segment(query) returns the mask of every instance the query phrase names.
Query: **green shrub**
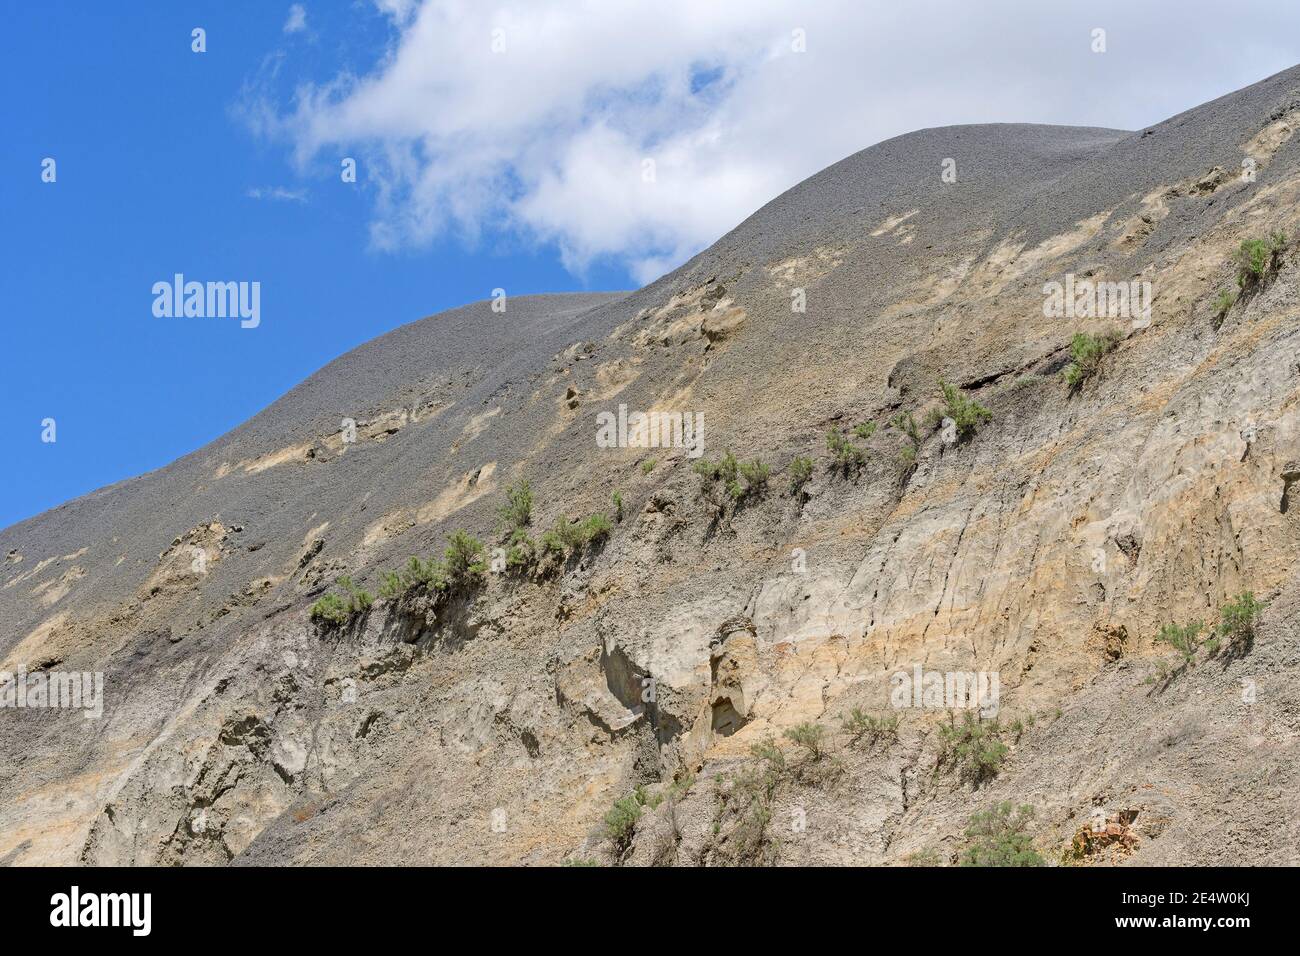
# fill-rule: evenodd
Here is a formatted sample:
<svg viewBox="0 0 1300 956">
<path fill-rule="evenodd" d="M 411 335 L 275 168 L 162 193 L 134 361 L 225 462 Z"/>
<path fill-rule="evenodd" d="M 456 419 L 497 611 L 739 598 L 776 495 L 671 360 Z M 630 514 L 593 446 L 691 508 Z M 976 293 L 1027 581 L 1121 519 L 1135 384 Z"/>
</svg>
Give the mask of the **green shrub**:
<svg viewBox="0 0 1300 956">
<path fill-rule="evenodd" d="M 522 529 L 516 529 L 512 534 L 507 544 L 506 563 L 508 570 L 522 570 L 535 563 L 537 555 L 537 545 L 533 538 Z"/>
<path fill-rule="evenodd" d="M 1204 629 L 1204 624 L 1200 621 L 1195 621 L 1182 626 L 1171 624 L 1164 625 L 1156 638 L 1157 642 L 1170 645 L 1182 655 L 1185 664 L 1192 664 L 1200 644 L 1200 636 Z"/>
<path fill-rule="evenodd" d="M 790 494 L 798 494 L 803 487 L 812 477 L 814 468 L 812 459 L 807 457 L 796 457 L 790 464 Z"/>
<path fill-rule="evenodd" d="M 564 558 L 584 548 L 589 544 L 606 538 L 612 530 L 612 524 L 606 514 L 596 513 L 581 521 L 572 521 L 566 517 L 558 518 L 551 528 L 542 535 L 541 548 L 543 552 L 557 555 Z"/>
<path fill-rule="evenodd" d="M 347 623 L 355 616 L 363 613 L 373 604 L 373 598 L 369 593 L 356 587 L 350 577 L 341 576 L 335 582 L 347 592 L 346 597 L 331 592 L 324 595 L 313 604 L 309 613 L 311 619 L 331 626 L 339 626 Z"/>
<path fill-rule="evenodd" d="M 444 566 L 447 583 L 450 588 L 464 588 L 480 582 L 488 567 L 483 559 L 484 545 L 480 540 L 458 529 L 449 536 L 444 562 Z"/>
<path fill-rule="evenodd" d="M 902 411 L 889 420 L 889 424 L 901 432 L 911 441 L 913 448 L 919 450 L 922 440 L 919 429 L 914 417 L 910 411 Z M 932 425 L 938 423 L 932 421 Z"/>
<path fill-rule="evenodd" d="M 1217 295 L 1212 304 L 1212 311 L 1217 322 L 1221 323 L 1237 300 L 1237 292 L 1230 289 L 1223 289 Z"/>
<path fill-rule="evenodd" d="M 1066 382 L 1071 388 L 1077 388 L 1099 371 L 1102 359 L 1120 343 L 1120 337 L 1115 331 L 1108 331 L 1099 336 L 1094 336 L 1081 332 L 1074 335 L 1070 344 L 1071 363 L 1064 370 L 1063 375 Z"/>
<path fill-rule="evenodd" d="M 831 429 L 827 434 L 826 438 L 828 449 L 834 457 L 836 465 L 846 473 L 855 472 L 862 467 L 866 459 L 866 454 L 865 450 L 855 445 L 845 436 L 835 429 Z"/>
<path fill-rule="evenodd" d="M 939 765 L 950 764 L 957 767 L 962 774 L 970 776 L 977 783 L 994 777 L 1000 770 L 1010 749 L 1001 740 L 1002 729 L 997 720 L 981 721 L 967 711 L 961 724 L 955 722 L 939 727 Z"/>
<path fill-rule="evenodd" d="M 806 722 L 784 731 L 784 736 L 788 739 L 806 750 L 812 760 L 821 760 L 826 755 L 825 746 L 826 728 L 810 722 Z"/>
<path fill-rule="evenodd" d="M 1281 257 L 1288 245 L 1288 239 L 1284 232 L 1275 232 L 1267 239 L 1249 239 L 1242 242 L 1237 254 L 1237 286 L 1244 291 L 1260 285 L 1266 277 L 1278 267 Z"/>
<path fill-rule="evenodd" d="M 721 483 L 729 497 L 736 501 L 740 501 L 752 495 L 757 496 L 764 492 L 770 473 L 770 468 L 757 459 L 741 464 L 728 449 L 717 463 L 703 458 L 692 467 L 695 472 L 705 479 L 702 492 L 717 483 Z"/>
<path fill-rule="evenodd" d="M 1253 640 L 1258 619 L 1267 604 L 1256 600 L 1253 592 L 1246 591 L 1240 594 L 1237 598 L 1221 607 L 1218 629 L 1219 636 L 1233 645 L 1248 646 Z"/>
<path fill-rule="evenodd" d="M 962 853 L 960 864 L 965 867 L 997 866 L 1002 867 L 1043 866 L 1046 862 L 1034 848 L 1026 829 L 1034 814 L 1033 808 L 1027 804 L 1016 807 L 1008 800 L 973 815 L 965 832 L 970 844 Z"/>
<path fill-rule="evenodd" d="M 877 426 L 875 422 L 856 425 L 852 432 L 856 437 L 864 441 L 870 440 L 877 430 Z"/>
<path fill-rule="evenodd" d="M 622 522 L 624 515 L 624 500 L 620 491 L 616 490 L 612 494 L 612 502 L 614 509 L 614 520 L 617 522 Z"/>
<path fill-rule="evenodd" d="M 506 490 L 507 503 L 499 509 L 498 513 L 506 529 L 511 530 L 527 527 L 531 523 L 533 496 L 530 484 L 526 479 L 520 482 L 518 486 L 508 486 Z"/>
<path fill-rule="evenodd" d="M 981 424 L 992 419 L 992 412 L 977 402 L 964 396 L 958 387 L 940 380 L 939 384 L 945 408 L 946 416 L 955 422 L 959 440 L 964 440 L 975 434 Z"/>
<path fill-rule="evenodd" d="M 648 476 L 654 469 L 657 463 L 657 459 L 651 458 L 642 462 L 640 467 L 642 474 Z"/>
<path fill-rule="evenodd" d="M 632 793 L 616 801 L 603 818 L 610 838 L 614 841 L 617 853 L 621 855 L 630 844 L 637 824 L 643 812 L 646 800 L 643 789 L 639 787 Z"/>
<path fill-rule="evenodd" d="M 311 606 L 310 613 L 311 619 L 327 624 L 336 626 L 344 624 L 350 618 L 347 603 L 335 593 L 326 593 Z"/>
<path fill-rule="evenodd" d="M 882 739 L 898 739 L 899 716 L 895 715 L 874 716 L 865 712 L 860 708 L 854 707 L 843 721 L 843 728 L 851 737 L 854 744 L 865 744 L 869 746 Z"/>
</svg>

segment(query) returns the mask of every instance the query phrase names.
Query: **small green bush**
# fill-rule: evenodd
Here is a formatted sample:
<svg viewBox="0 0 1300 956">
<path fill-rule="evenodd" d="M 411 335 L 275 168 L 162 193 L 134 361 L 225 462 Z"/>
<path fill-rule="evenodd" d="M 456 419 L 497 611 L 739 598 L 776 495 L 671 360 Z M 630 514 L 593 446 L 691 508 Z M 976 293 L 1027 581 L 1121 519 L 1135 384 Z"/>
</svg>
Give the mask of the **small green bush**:
<svg viewBox="0 0 1300 956">
<path fill-rule="evenodd" d="M 1120 336 L 1113 331 L 1108 331 L 1099 336 L 1094 336 L 1081 332 L 1074 335 L 1070 344 L 1071 363 L 1063 370 L 1063 376 L 1066 382 L 1072 389 L 1077 388 L 1098 372 L 1103 358 L 1119 344 Z"/>
<path fill-rule="evenodd" d="M 506 529 L 511 530 L 527 527 L 531 522 L 533 499 L 532 489 L 529 482 L 525 479 L 516 486 L 508 486 L 506 490 L 507 503 L 499 509 L 498 513 Z"/>
<path fill-rule="evenodd" d="M 967 711 L 961 724 L 955 722 L 939 727 L 939 765 L 951 764 L 978 783 L 997 775 L 1009 751 L 1007 745 L 1001 741 L 1002 729 L 997 720 L 981 721 Z"/>
<path fill-rule="evenodd" d="M 1200 621 L 1195 621 L 1185 625 L 1168 624 L 1163 626 L 1156 638 L 1157 642 L 1170 645 L 1182 655 L 1185 664 L 1192 664 L 1200 644 L 1200 636 L 1204 629 L 1204 624 Z"/>
<path fill-rule="evenodd" d="M 620 856 L 630 844 L 637 824 L 643 812 L 646 802 L 645 793 L 639 786 L 634 792 L 616 801 L 603 819 L 610 837 L 614 842 Z"/>
<path fill-rule="evenodd" d="M 1218 629 L 1219 636 L 1234 645 L 1248 646 L 1253 640 L 1259 616 L 1266 607 L 1266 603 L 1257 601 L 1252 591 L 1242 593 L 1221 608 Z"/>
<path fill-rule="evenodd" d="M 1236 291 L 1229 289 L 1223 289 L 1217 295 L 1212 304 L 1212 309 L 1216 322 L 1221 323 L 1237 300 L 1238 295 Z"/>
<path fill-rule="evenodd" d="M 855 706 L 843 720 L 843 729 L 851 736 L 853 744 L 865 744 L 869 746 L 882 739 L 898 739 L 899 716 L 895 715 L 885 715 L 878 717 L 867 713 Z"/>
<path fill-rule="evenodd" d="M 1242 242 L 1237 254 L 1237 286 L 1244 291 L 1258 287 L 1270 273 L 1276 270 L 1289 243 L 1287 236 L 1282 232 L 1275 232 L 1266 239 L 1247 239 Z"/>
<path fill-rule="evenodd" d="M 805 749 L 812 760 L 821 760 L 826 755 L 825 746 L 826 728 L 810 722 L 806 722 L 784 731 L 784 736 L 791 741 Z"/>
<path fill-rule="evenodd" d="M 1034 814 L 1033 808 L 1027 804 L 1016 807 L 1008 800 L 973 815 L 965 832 L 970 845 L 963 851 L 960 862 L 963 867 L 1017 867 L 1045 865 L 1045 860 L 1033 847 L 1032 840 L 1026 829 Z"/>
<path fill-rule="evenodd" d="M 858 471 L 864 464 L 866 460 L 866 454 L 865 450 L 855 445 L 845 436 L 835 429 L 831 429 L 827 434 L 826 438 L 828 449 L 834 457 L 836 466 L 846 473 Z"/>
<path fill-rule="evenodd" d="M 349 622 L 354 616 L 362 614 L 373 604 L 373 598 L 369 593 L 356 587 L 350 577 L 341 576 L 335 582 L 347 592 L 346 597 L 331 592 L 324 595 L 312 605 L 309 615 L 312 620 L 331 626 L 340 626 Z"/>
<path fill-rule="evenodd" d="M 790 464 L 790 494 L 798 494 L 803 487 L 812 477 L 814 468 L 812 459 L 807 457 L 796 457 Z"/>
<path fill-rule="evenodd" d="M 657 463 L 657 459 L 651 458 L 642 462 L 640 467 L 642 474 L 648 476 L 654 469 Z"/>
<path fill-rule="evenodd" d="M 875 422 L 868 422 L 868 423 L 856 425 L 852 433 L 858 438 L 864 441 L 870 440 L 877 430 L 877 426 Z"/>
<path fill-rule="evenodd" d="M 622 522 L 624 515 L 624 500 L 620 491 L 616 490 L 612 494 L 612 502 L 614 509 L 614 520 L 617 522 Z"/>
<path fill-rule="evenodd" d="M 327 624 L 336 626 L 344 624 L 349 618 L 347 603 L 335 593 L 326 593 L 311 606 L 310 616 L 313 620 Z"/>
<path fill-rule="evenodd" d="M 981 404 L 963 395 L 958 387 L 940 380 L 939 384 L 945 408 L 946 415 L 956 423 L 957 433 L 959 440 L 964 440 L 974 435 L 981 424 L 992 419 L 992 412 Z"/>
<path fill-rule="evenodd" d="M 452 588 L 463 588 L 479 583 L 487 571 L 487 565 L 483 559 L 484 545 L 480 540 L 458 529 L 449 536 L 444 562 L 445 574 L 448 586 Z"/>
<path fill-rule="evenodd" d="M 771 468 L 757 459 L 741 464 L 728 449 L 719 461 L 699 460 L 692 469 L 705 479 L 702 491 L 720 482 L 731 499 L 739 502 L 751 496 L 760 496 L 765 491 Z"/>
</svg>

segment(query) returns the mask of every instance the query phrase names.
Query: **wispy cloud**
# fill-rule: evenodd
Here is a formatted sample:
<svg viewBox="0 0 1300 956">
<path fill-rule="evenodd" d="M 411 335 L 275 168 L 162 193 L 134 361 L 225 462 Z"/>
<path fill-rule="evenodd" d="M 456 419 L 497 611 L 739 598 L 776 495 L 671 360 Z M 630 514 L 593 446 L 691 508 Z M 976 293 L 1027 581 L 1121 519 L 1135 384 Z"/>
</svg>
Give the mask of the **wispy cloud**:
<svg viewBox="0 0 1300 956">
<path fill-rule="evenodd" d="M 306 20 L 306 10 L 303 4 L 295 3 L 290 6 L 288 17 L 283 27 L 283 33 L 290 34 L 301 32 L 305 30 L 307 25 Z"/>
<path fill-rule="evenodd" d="M 253 187 L 247 190 L 245 195 L 249 198 L 257 200 L 278 201 L 283 201 L 303 203 L 307 203 L 307 193 L 306 189 L 293 190 L 283 187 Z"/>
</svg>

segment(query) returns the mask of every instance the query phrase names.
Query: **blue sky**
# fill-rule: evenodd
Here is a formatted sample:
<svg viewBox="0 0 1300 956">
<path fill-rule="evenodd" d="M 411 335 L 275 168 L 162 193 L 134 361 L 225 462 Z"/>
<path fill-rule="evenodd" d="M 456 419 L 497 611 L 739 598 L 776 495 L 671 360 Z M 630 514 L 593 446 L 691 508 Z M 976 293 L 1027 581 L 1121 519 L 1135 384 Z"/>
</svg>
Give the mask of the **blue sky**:
<svg viewBox="0 0 1300 956">
<path fill-rule="evenodd" d="M 491 0 L 190 0 L 108 3 L 35 0 L 7 5 L 0 41 L 0 263 L 3 315 L 0 528 L 97 488 L 165 465 L 240 424 L 332 358 L 403 323 L 507 289 L 508 294 L 634 288 L 681 263 L 786 188 L 859 149 L 910 130 L 962 122 L 1037 122 L 1139 129 L 1300 62 L 1300 5 L 1238 0 L 1228 16 L 1216 2 L 970 0 Z M 154 317 L 152 285 L 179 272 L 194 280 L 260 282 L 261 324 L 246 330 L 235 320 Z M 357 159 L 358 182 L 342 182 L 339 161 Z M 206 30 L 206 53 L 191 51 L 193 28 Z M 41 182 L 44 158 L 56 160 L 57 181 Z M 40 440 L 46 418 L 56 421 L 57 442 Z"/>
<path fill-rule="evenodd" d="M 282 150 L 257 138 L 236 115 L 242 88 L 276 49 L 286 50 L 286 82 L 328 77 L 348 63 L 364 69 L 381 53 L 389 28 L 379 13 L 364 5 L 330 4 L 311 9 L 315 40 L 284 35 L 288 5 L 263 2 L 75 4 L 57 2 L 6 5 L 6 42 L 0 64 L 5 143 L 0 153 L 1 293 L 6 310 L 0 373 L 6 395 L 0 429 L 6 454 L 0 528 L 104 485 L 165 465 L 243 422 L 328 361 L 357 345 L 413 319 L 490 295 L 498 285 L 512 293 L 627 288 L 633 283 L 624 269 L 594 267 L 578 277 L 563 268 L 554 250 L 486 232 L 474 248 L 452 235 L 417 249 L 376 252 L 367 241 L 373 187 L 361 163 L 357 185 L 341 182 L 336 158 L 323 156 L 300 174 Z M 254 330 L 223 319 L 155 319 L 151 286 L 179 271 L 194 279 L 261 281 L 261 325 Z M 250 189 L 304 190 L 303 201 L 249 198 Z M 207 31 L 207 53 L 192 53 L 190 30 L 201 23 Z M 57 182 L 41 182 L 41 160 L 55 158 Z M 56 442 L 41 442 L 43 418 L 56 421 Z"/>
</svg>

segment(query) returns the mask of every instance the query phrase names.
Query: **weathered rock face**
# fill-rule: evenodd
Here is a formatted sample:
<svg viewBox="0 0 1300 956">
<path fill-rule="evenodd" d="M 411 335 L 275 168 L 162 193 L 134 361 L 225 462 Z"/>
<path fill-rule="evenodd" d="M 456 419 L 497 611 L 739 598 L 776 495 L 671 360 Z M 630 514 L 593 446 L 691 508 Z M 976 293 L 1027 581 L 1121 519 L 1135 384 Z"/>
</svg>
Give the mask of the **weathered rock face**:
<svg viewBox="0 0 1300 956">
<path fill-rule="evenodd" d="M 1286 245 L 1229 308 L 1213 301 L 1234 283 L 1241 241 L 1298 231 L 1300 71 L 1291 71 L 1141 132 L 1026 126 L 963 127 L 914 133 L 858 153 L 783 195 L 683 268 L 634 294 L 511 298 L 504 316 L 483 303 L 416 322 L 340 358 L 244 426 L 166 469 L 98 492 L 0 533 L 0 671 L 103 672 L 103 717 L 65 710 L 0 708 L 0 859 L 21 863 L 551 863 L 577 859 L 634 864 L 949 862 L 961 854 L 970 813 L 1005 799 L 1034 806 L 1033 841 L 1053 861 L 1169 863 L 1298 863 L 1296 773 L 1300 727 L 1300 326 L 1296 245 Z M 561 559 L 510 567 L 440 600 L 417 588 L 326 628 L 308 610 L 340 574 L 377 593 L 382 572 L 441 551 L 456 528 L 505 546 L 497 515 L 507 487 L 528 478 L 535 493 L 533 528 L 600 511 L 615 519 L 609 535 Z M 703 413 L 703 459 L 762 459 L 772 476 L 705 477 L 692 448 L 601 447 L 597 415 L 623 411 Z M 1188 666 L 1156 637 L 1165 625 L 1207 621 L 1244 590 L 1268 602 L 1251 635 L 1201 647 Z M 954 674 L 998 686 L 977 727 L 1006 753 L 973 763 L 952 747 Z M 1118 339 L 1082 383 L 1063 382 L 1074 332 Z M 1090 283 L 1133 283 L 1119 316 L 1088 314 Z M 971 427 L 940 396 L 943 381 L 992 413 Z M 639 787 L 634 824 L 611 833 L 604 814 Z M 1051 282 L 1080 294 L 1053 316 Z M 899 689 L 919 671 L 933 693 Z M 943 180 L 942 158 L 956 159 L 957 181 Z"/>
</svg>

